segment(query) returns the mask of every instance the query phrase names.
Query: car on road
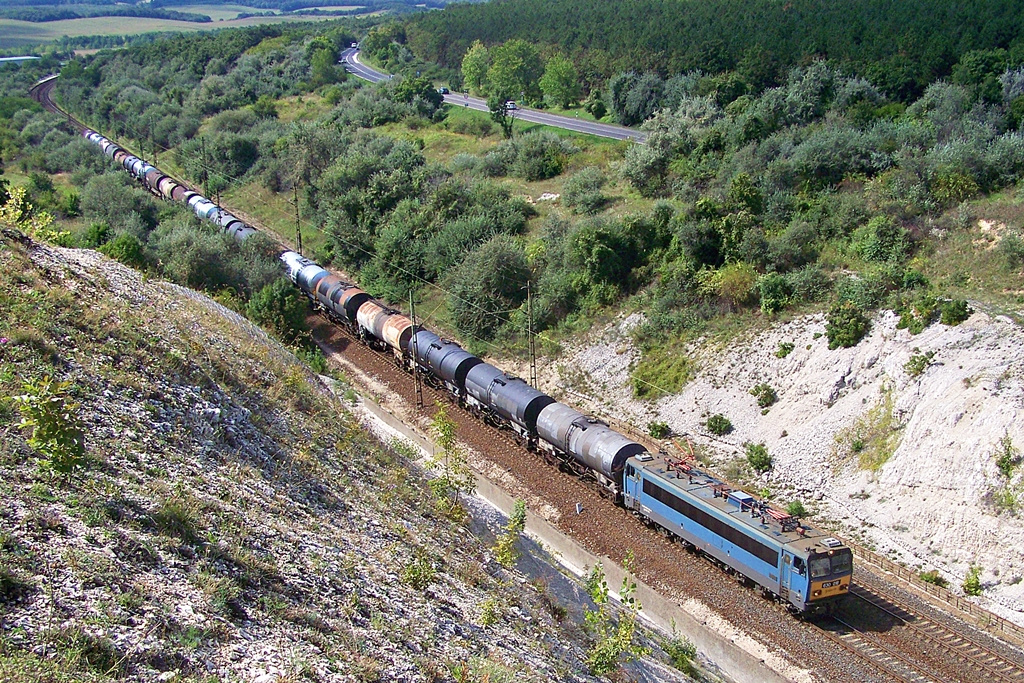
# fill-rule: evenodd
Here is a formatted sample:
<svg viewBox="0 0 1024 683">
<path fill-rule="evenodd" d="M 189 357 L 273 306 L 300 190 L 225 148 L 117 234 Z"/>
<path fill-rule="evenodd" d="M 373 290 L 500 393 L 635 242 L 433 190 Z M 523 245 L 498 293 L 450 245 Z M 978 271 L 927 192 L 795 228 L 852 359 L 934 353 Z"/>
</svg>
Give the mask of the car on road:
<svg viewBox="0 0 1024 683">
<path fill-rule="evenodd" d="M 351 48 L 358 48 L 358 44 L 357 42 L 353 42 L 352 44 L 351 42 Z"/>
<path fill-rule="evenodd" d="M 441 86 L 438 90 L 437 90 L 439 94 L 446 95 L 450 93 L 450 92 L 449 88 Z"/>
<path fill-rule="evenodd" d="M 516 102 L 511 100 L 505 102 L 505 109 L 508 110 L 517 110 L 518 106 Z"/>
</svg>

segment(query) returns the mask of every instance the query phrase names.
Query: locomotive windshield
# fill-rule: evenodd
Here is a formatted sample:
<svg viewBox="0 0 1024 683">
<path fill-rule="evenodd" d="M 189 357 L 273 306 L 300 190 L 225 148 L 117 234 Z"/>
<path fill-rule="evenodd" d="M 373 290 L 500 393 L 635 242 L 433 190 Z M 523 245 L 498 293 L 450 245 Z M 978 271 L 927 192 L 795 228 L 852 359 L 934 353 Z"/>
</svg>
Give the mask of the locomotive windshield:
<svg viewBox="0 0 1024 683">
<path fill-rule="evenodd" d="M 812 578 L 819 578 L 834 574 L 849 573 L 852 568 L 852 555 L 849 551 L 830 556 L 824 555 L 813 557 L 809 560 L 810 573 Z"/>
</svg>

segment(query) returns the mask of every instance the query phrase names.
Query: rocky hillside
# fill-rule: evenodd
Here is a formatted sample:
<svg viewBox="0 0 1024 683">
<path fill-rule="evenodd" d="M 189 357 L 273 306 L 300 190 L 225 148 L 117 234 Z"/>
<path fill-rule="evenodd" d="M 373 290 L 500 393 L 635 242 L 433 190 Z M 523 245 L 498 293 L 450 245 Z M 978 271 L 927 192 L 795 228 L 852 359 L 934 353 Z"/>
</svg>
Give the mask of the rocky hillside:
<svg viewBox="0 0 1024 683">
<path fill-rule="evenodd" d="M 898 328 L 895 313 L 883 312 L 874 319 L 869 335 L 853 348 L 828 350 L 824 315 L 802 317 L 727 343 L 704 339 L 686 349 L 695 371 L 681 392 L 651 402 L 631 399 L 630 368 L 639 356 L 628 333 L 641 319 L 639 314 L 618 320 L 572 351 L 547 368 L 546 389 L 583 403 L 596 412 L 626 418 L 642 430 L 652 421 L 664 421 L 676 435 L 685 435 L 702 447 L 699 454 L 720 473 L 785 505 L 798 500 L 814 513 L 816 521 L 920 571 L 936 571 L 958 592 L 971 565 L 981 568 L 982 604 L 1005 617 L 1024 624 L 1024 561 L 1019 550 L 1024 543 L 1024 470 L 1020 458 L 1024 440 L 1024 333 L 1010 318 L 978 312 L 955 328 L 936 322 L 917 335 Z M 773 460 L 773 468 L 759 477 L 748 466 L 744 445 L 764 443 Z M 719 413 L 730 421 L 732 430 L 719 436 L 708 431 L 707 419 Z M 762 406 L 750 389 L 767 383 L 777 399 Z"/>
<path fill-rule="evenodd" d="M 587 642 L 580 627 L 544 586 L 498 566 L 486 544 L 459 522 L 440 515 L 419 471 L 400 453 L 372 439 L 296 357 L 233 313 L 185 289 L 151 280 L 89 251 L 55 249 L 32 244 L 16 233 L 5 233 L 0 251 L 0 395 L 26 398 L 0 402 L 0 679 L 7 681 L 175 680 L 310 681 L 585 681 Z M 22 403 L 36 406 L 28 418 L 47 433 L 18 425 Z M 75 445 L 84 434 L 84 455 Z"/>
</svg>

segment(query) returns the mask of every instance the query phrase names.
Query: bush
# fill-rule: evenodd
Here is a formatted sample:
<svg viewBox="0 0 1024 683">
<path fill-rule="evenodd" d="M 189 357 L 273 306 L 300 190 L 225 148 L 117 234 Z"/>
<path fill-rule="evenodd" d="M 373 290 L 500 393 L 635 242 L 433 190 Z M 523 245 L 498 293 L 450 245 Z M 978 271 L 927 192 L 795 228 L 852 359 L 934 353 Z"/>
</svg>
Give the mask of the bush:
<svg viewBox="0 0 1024 683">
<path fill-rule="evenodd" d="M 808 511 L 800 500 L 794 500 L 787 505 L 786 512 L 793 517 L 804 517 L 808 515 Z"/>
<path fill-rule="evenodd" d="M 923 571 L 918 574 L 919 578 L 923 581 L 944 588 L 948 586 L 948 581 L 936 570 L 931 570 L 929 571 Z"/>
<path fill-rule="evenodd" d="M 766 472 L 771 469 L 773 465 L 773 461 L 764 444 L 759 444 L 747 443 L 745 446 L 747 460 L 751 467 L 759 474 Z"/>
<path fill-rule="evenodd" d="M 83 428 L 78 416 L 79 406 L 70 400 L 69 384 L 47 377 L 39 381 L 28 381 L 23 386 L 23 394 L 13 397 L 22 415 L 20 427 L 31 429 L 31 435 L 28 439 L 28 444 L 47 460 L 46 467 L 55 472 L 68 476 L 85 465 L 85 440 Z"/>
<path fill-rule="evenodd" d="M 971 565 L 968 570 L 961 588 L 967 596 L 977 596 L 981 595 L 983 589 L 980 581 L 981 567 L 977 565 Z"/>
<path fill-rule="evenodd" d="M 966 300 L 947 300 L 940 303 L 940 322 L 945 325 L 952 326 L 956 326 L 968 319 L 974 312 L 968 304 Z"/>
<path fill-rule="evenodd" d="M 99 246 L 98 250 L 107 256 L 114 259 L 123 264 L 138 269 L 146 267 L 146 259 L 141 241 L 133 235 L 128 233 L 123 233 L 114 239 Z"/>
<path fill-rule="evenodd" d="M 829 349 L 835 349 L 841 347 L 848 348 L 856 345 L 867 333 L 870 327 L 870 322 L 863 311 L 854 302 L 846 301 L 832 307 L 827 317 L 826 334 L 829 344 Z"/>
<path fill-rule="evenodd" d="M 1006 479 L 1010 479 L 1014 470 L 1021 462 L 1021 456 L 1020 451 L 1014 446 L 1010 436 L 1007 434 L 1000 439 L 999 445 L 996 451 L 996 465 L 999 471 Z"/>
<path fill-rule="evenodd" d="M 607 198 L 602 194 L 601 189 L 606 182 L 606 178 L 597 167 L 587 167 L 571 176 L 566 182 L 563 189 L 563 202 L 576 213 L 587 214 L 593 214 L 600 210 Z"/>
<path fill-rule="evenodd" d="M 301 294 L 286 280 L 281 278 L 264 287 L 254 295 L 247 305 L 246 316 L 255 323 L 269 330 L 286 342 L 292 343 L 306 333 L 305 319 L 309 309 Z"/>
<path fill-rule="evenodd" d="M 722 414 L 715 414 L 708 418 L 705 424 L 708 431 L 717 436 L 722 436 L 729 433 L 733 430 L 733 426 L 730 420 Z"/>
<path fill-rule="evenodd" d="M 758 406 L 762 408 L 767 408 L 774 404 L 778 399 L 777 393 L 771 386 L 766 383 L 762 383 L 750 388 L 749 393 L 757 399 Z"/>
<path fill-rule="evenodd" d="M 786 357 L 793 351 L 795 347 L 793 343 L 789 342 L 781 342 L 778 347 L 775 353 L 776 357 L 781 359 Z"/>
<path fill-rule="evenodd" d="M 771 315 L 778 313 L 787 306 L 793 294 L 793 289 L 786 277 L 778 273 L 770 273 L 759 278 L 758 283 L 761 310 L 766 314 Z"/>
<path fill-rule="evenodd" d="M 671 434 L 671 430 L 668 424 L 662 421 L 653 421 L 648 424 L 648 432 L 651 437 L 658 439 L 662 439 L 667 437 Z"/>
<path fill-rule="evenodd" d="M 904 370 L 910 377 L 915 378 L 921 375 L 927 369 L 935 355 L 934 351 L 924 353 L 920 353 L 918 348 L 914 347 L 914 352 L 904 366 Z"/>
</svg>

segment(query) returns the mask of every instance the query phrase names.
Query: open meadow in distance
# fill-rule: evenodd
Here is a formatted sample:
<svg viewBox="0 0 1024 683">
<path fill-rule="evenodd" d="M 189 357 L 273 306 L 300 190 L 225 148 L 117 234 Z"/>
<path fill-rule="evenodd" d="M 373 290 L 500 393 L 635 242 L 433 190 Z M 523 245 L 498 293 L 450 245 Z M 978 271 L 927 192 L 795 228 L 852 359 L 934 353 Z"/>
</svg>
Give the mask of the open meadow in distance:
<svg viewBox="0 0 1024 683">
<path fill-rule="evenodd" d="M 266 10 L 236 6 L 212 6 L 202 10 L 200 4 L 167 8 L 186 12 L 191 11 L 206 14 L 215 20 L 205 23 L 149 18 L 125 17 L 94 17 L 37 23 L 0 18 L 0 49 L 29 45 L 36 45 L 58 39 L 63 36 L 124 35 L 135 35 L 153 32 L 170 31 L 188 32 L 286 22 L 323 21 L 324 16 L 296 15 L 252 17 L 241 19 L 219 19 L 229 16 L 236 17 L 241 11 L 261 12 Z M 339 6 L 331 9 L 344 9 Z"/>
</svg>

